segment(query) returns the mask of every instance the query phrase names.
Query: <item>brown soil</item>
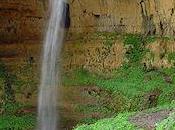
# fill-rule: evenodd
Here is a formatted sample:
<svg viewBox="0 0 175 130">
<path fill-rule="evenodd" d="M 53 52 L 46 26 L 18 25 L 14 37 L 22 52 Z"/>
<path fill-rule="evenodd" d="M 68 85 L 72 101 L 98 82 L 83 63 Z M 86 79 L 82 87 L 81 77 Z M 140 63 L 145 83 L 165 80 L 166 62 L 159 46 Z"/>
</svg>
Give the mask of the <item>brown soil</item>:
<svg viewBox="0 0 175 130">
<path fill-rule="evenodd" d="M 81 112 L 77 111 L 76 108 L 79 105 L 92 105 L 97 103 L 98 101 L 95 97 L 88 95 L 88 91 L 86 91 L 92 88 L 97 88 L 92 86 L 84 87 L 74 86 L 70 87 L 70 86 L 68 87 L 63 87 L 60 89 L 60 93 L 62 98 L 60 98 L 59 103 L 59 110 L 61 118 L 60 120 L 61 124 L 60 123 L 61 129 L 62 130 L 71 130 L 72 128 L 76 126 L 79 121 L 85 118 L 91 117 L 95 114 L 94 113 L 88 114 Z M 100 116 L 100 114 L 96 114 L 99 116 Z M 89 89 L 87 89 L 88 87 Z"/>
<path fill-rule="evenodd" d="M 59 105 L 58 103 L 59 118 L 59 122 L 60 130 L 71 130 L 75 127 L 76 127 L 78 123 L 82 120 L 86 118 L 94 118 L 94 117 L 99 119 L 104 117 L 104 114 L 99 112 L 91 112 L 86 113 L 78 110 L 77 107 L 77 106 L 94 105 L 98 104 L 100 99 L 95 96 L 90 95 L 93 94 L 97 94 L 107 93 L 107 92 L 102 90 L 97 87 L 93 86 L 70 86 L 68 87 L 61 87 L 59 92 L 60 92 Z M 22 109 L 17 112 L 18 114 L 22 114 L 37 113 L 37 109 L 36 105 L 33 104 L 33 107 L 27 108 Z"/>
</svg>

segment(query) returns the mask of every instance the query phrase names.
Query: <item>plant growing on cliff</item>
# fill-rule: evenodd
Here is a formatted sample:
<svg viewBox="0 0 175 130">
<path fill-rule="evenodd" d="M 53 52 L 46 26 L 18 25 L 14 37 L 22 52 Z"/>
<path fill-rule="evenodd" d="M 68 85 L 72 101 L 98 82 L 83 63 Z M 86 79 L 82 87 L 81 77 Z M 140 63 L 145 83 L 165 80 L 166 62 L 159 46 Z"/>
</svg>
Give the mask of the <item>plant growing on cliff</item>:
<svg viewBox="0 0 175 130">
<path fill-rule="evenodd" d="M 147 44 L 154 42 L 156 39 L 156 37 L 154 36 L 146 36 L 139 34 L 127 34 L 126 36 L 125 34 L 123 41 L 124 39 L 124 43 L 126 50 L 126 56 L 129 61 L 129 63 L 133 64 L 137 64 L 141 62 L 142 60 L 142 59 L 146 53 L 146 52 L 150 50 L 146 49 L 145 45 L 146 47 L 146 43 Z"/>
<path fill-rule="evenodd" d="M 126 48 L 126 56 L 128 59 L 130 63 L 139 63 L 141 60 L 144 54 L 144 43 L 142 35 L 137 35 L 129 34 L 125 36 L 124 39 L 124 44 Z"/>
<path fill-rule="evenodd" d="M 2 96 L 2 100 L 1 104 L 2 102 L 1 106 L 3 110 L 4 108 L 4 111 L 9 111 L 6 109 L 10 108 L 5 106 L 9 106 L 6 104 L 9 104 L 10 102 L 10 104 L 15 102 L 15 95 L 12 87 L 13 81 L 14 83 L 15 76 L 9 73 L 9 71 L 8 71 L 6 66 L 1 62 L 0 63 L 0 76 L 2 77 L 0 77 L 2 81 L 3 85 L 2 86 L 2 94 L 3 92 Z"/>
<path fill-rule="evenodd" d="M 175 52 L 171 52 L 173 53 L 169 53 L 168 56 L 168 61 L 170 62 L 174 62 L 175 60 Z"/>
<path fill-rule="evenodd" d="M 28 64 L 24 63 L 26 64 L 23 64 L 17 67 L 17 70 L 16 68 L 15 72 L 17 79 L 15 82 L 15 89 L 17 93 L 21 93 L 24 94 L 27 99 L 29 94 L 29 98 L 36 90 L 36 88 L 38 84 L 39 80 L 37 70 L 36 65 L 32 65 Z M 25 89 L 25 92 L 22 91 Z"/>
</svg>

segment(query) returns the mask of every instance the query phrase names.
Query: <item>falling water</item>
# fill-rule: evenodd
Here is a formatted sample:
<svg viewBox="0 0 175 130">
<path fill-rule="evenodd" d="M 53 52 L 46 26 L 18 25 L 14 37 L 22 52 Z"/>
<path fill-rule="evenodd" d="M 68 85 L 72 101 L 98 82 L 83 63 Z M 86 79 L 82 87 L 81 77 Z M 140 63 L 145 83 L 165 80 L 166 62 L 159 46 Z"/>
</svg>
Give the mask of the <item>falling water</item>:
<svg viewBox="0 0 175 130">
<path fill-rule="evenodd" d="M 46 34 L 46 36 L 44 42 L 43 58 L 42 65 L 41 80 L 38 105 L 38 130 L 56 130 L 58 126 L 57 124 L 58 120 L 57 108 L 58 86 L 59 83 L 58 70 L 57 62 L 61 51 L 62 42 L 63 38 L 63 28 L 61 28 L 61 23 L 63 11 L 63 4 L 64 0 L 49 0 L 50 18 L 49 16 L 48 28 Z"/>
</svg>

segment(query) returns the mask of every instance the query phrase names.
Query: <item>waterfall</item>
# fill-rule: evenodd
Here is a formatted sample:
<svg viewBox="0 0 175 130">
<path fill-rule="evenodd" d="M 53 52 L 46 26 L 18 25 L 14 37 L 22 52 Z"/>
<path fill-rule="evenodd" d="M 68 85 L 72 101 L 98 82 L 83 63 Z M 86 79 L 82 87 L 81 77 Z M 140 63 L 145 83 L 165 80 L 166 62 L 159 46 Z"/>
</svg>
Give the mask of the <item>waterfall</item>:
<svg viewBox="0 0 175 130">
<path fill-rule="evenodd" d="M 59 77 L 58 75 L 59 71 L 58 67 L 59 68 L 57 63 L 60 57 L 61 48 L 62 46 L 63 37 L 64 31 L 63 33 L 63 28 L 61 27 L 64 4 L 64 0 L 49 0 L 49 10 L 50 14 L 49 17 L 48 26 L 44 42 L 42 65 L 41 74 L 41 80 L 39 89 L 38 106 L 38 130 L 54 130 L 58 129 L 58 122 L 57 103 L 58 91 Z"/>
</svg>

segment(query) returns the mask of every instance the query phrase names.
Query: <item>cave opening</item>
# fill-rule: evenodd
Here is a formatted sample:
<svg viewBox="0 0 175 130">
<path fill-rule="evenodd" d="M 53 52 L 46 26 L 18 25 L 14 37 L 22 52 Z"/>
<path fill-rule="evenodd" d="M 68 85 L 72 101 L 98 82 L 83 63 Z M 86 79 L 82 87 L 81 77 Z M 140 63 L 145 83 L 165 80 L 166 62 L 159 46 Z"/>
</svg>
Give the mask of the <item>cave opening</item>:
<svg viewBox="0 0 175 130">
<path fill-rule="evenodd" d="M 64 2 L 63 15 L 63 24 L 64 28 L 69 28 L 70 26 L 70 7 L 68 3 Z"/>
</svg>

